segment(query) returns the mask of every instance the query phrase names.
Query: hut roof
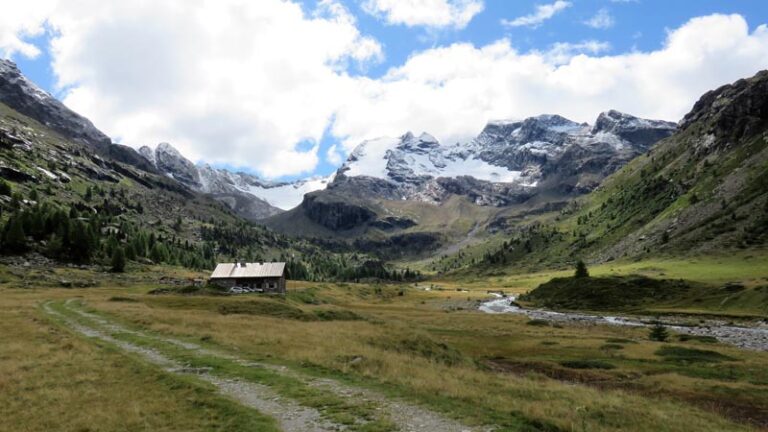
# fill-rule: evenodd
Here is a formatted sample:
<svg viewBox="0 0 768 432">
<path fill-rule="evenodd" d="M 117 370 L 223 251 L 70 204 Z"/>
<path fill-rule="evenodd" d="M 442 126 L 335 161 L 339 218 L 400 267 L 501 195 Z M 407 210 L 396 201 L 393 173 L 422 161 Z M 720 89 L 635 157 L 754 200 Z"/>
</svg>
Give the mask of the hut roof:
<svg viewBox="0 0 768 432">
<path fill-rule="evenodd" d="M 285 266 L 285 262 L 267 262 L 263 263 L 219 263 L 211 275 L 210 279 L 245 278 L 283 277 Z"/>
</svg>

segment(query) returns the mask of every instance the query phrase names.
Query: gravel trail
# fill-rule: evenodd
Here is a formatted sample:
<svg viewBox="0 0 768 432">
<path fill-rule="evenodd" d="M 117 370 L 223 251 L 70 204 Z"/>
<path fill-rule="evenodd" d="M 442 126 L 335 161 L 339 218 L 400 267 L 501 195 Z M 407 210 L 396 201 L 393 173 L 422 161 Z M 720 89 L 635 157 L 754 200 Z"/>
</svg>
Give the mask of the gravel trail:
<svg viewBox="0 0 768 432">
<path fill-rule="evenodd" d="M 44 303 L 43 310 L 48 314 L 57 318 L 74 331 L 90 338 L 95 338 L 114 345 L 123 350 L 137 355 L 146 361 L 162 368 L 168 372 L 178 374 L 192 374 L 204 381 L 214 385 L 220 394 L 236 400 L 243 405 L 257 410 L 276 419 L 282 430 L 301 432 L 327 432 L 345 430 L 344 426 L 331 423 L 323 418 L 317 410 L 299 405 L 292 401 L 281 397 L 268 387 L 260 384 L 233 379 L 226 379 L 212 375 L 203 370 L 188 368 L 154 350 L 116 339 L 102 330 L 83 325 L 53 309 L 50 303 Z M 109 322 L 98 316 L 79 311 L 104 325 L 109 331 L 140 334 Z M 70 301 L 65 304 L 69 310 L 77 312 Z"/>
<path fill-rule="evenodd" d="M 349 385 L 333 379 L 311 377 L 284 366 L 251 361 L 195 344 L 170 337 L 150 334 L 126 328 L 99 315 L 82 310 L 76 299 L 71 299 L 63 304 L 68 310 L 99 324 L 102 329 L 112 333 L 126 333 L 174 345 L 201 355 L 212 356 L 234 361 L 243 366 L 266 368 L 279 374 L 297 379 L 312 387 L 328 391 L 340 397 L 364 403 L 372 403 L 385 413 L 401 432 L 492 432 L 494 427 L 471 427 L 415 404 L 396 398 L 391 398 L 372 390 Z M 204 372 L 197 374 L 200 378 L 215 385 L 222 393 L 277 419 L 284 431 L 310 431 L 343 430 L 342 426 L 322 422 L 318 411 L 311 409 L 302 413 L 302 407 L 295 404 L 286 410 L 284 405 L 287 401 L 279 399 L 269 387 L 254 383 L 215 377 Z M 46 312 L 55 314 L 67 321 L 72 328 L 90 336 L 99 335 L 107 338 L 106 340 L 132 352 L 149 351 L 157 359 L 157 352 L 120 341 L 95 329 L 83 326 L 50 309 L 46 303 Z M 155 363 L 172 371 L 184 373 L 185 369 L 179 365 L 175 364 L 169 368 L 167 364 Z M 274 397 L 265 396 L 271 393 Z"/>
</svg>

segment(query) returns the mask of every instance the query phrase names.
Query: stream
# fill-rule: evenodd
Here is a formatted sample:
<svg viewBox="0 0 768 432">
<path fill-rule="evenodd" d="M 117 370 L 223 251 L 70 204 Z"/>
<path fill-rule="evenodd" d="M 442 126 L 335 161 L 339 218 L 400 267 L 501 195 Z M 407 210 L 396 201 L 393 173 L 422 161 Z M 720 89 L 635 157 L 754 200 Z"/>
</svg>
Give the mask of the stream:
<svg viewBox="0 0 768 432">
<path fill-rule="evenodd" d="M 479 311 L 490 314 L 517 314 L 524 315 L 532 319 L 538 319 L 567 324 L 597 324 L 640 327 L 649 327 L 656 318 L 647 316 L 639 316 L 635 317 L 611 315 L 598 315 L 574 312 L 559 312 L 542 309 L 527 309 L 519 306 L 515 301 L 515 297 L 505 297 L 500 294 L 493 294 L 494 298 L 484 302 L 478 307 Z M 711 319 L 704 319 L 695 325 L 680 325 L 680 318 L 666 317 L 662 321 L 667 328 L 677 333 L 701 336 L 712 336 L 724 343 L 730 344 L 744 349 L 760 351 L 768 351 L 768 324 L 764 320 L 752 326 L 742 326 L 734 325 L 723 320 Z"/>
</svg>

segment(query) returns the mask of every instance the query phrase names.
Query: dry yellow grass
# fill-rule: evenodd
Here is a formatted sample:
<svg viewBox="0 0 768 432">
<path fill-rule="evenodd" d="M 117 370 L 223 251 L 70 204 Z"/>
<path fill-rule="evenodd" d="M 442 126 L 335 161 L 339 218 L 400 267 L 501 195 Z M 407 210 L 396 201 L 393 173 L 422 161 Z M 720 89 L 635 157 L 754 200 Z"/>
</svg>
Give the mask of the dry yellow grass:
<svg viewBox="0 0 768 432">
<path fill-rule="evenodd" d="M 486 371 L 476 366 L 472 359 L 526 352 L 533 356 L 549 351 L 539 342 L 549 338 L 560 341 L 559 352 L 566 351 L 574 357 L 595 350 L 605 337 L 640 336 L 636 331 L 620 329 L 546 328 L 542 329 L 524 325 L 524 319 L 517 317 L 484 315 L 472 312 L 447 313 L 420 304 L 425 298 L 444 299 L 446 293 L 428 294 L 414 292 L 414 298 L 354 302 L 346 290 L 326 286 L 324 290 L 351 309 L 369 318 L 366 322 L 305 322 L 250 315 L 222 315 L 214 311 L 180 307 L 164 307 L 164 299 L 147 299 L 147 303 L 114 303 L 94 295 L 88 300 L 94 308 L 160 332 L 191 338 L 209 337 L 217 344 L 257 358 L 270 358 L 278 362 L 311 364 L 392 386 L 401 393 L 437 404 L 442 402 L 431 398 L 435 395 L 459 401 L 474 408 L 475 415 L 463 413 L 478 423 L 486 420 L 483 409 L 506 413 L 516 412 L 529 419 L 542 421 L 569 430 L 584 423 L 591 430 L 686 430 L 715 431 L 748 429 L 689 405 L 666 398 L 650 399 L 622 391 L 601 391 L 590 387 L 565 384 L 538 376 L 527 377 Z M 424 337 L 449 344 L 467 355 L 461 364 L 449 366 L 417 354 L 389 348 L 375 342 Z M 653 358 L 653 346 L 639 345 L 630 347 L 627 354 L 639 358 Z M 352 364 L 348 360 L 356 357 L 363 359 Z"/>
<path fill-rule="evenodd" d="M 0 403 L 18 423 L 31 425 L 25 430 L 44 430 L 44 425 L 61 420 L 67 431 L 83 427 L 99 430 L 119 430 L 118 420 L 135 425 L 153 421 L 151 430 L 162 430 L 168 419 L 159 414 L 160 408 L 174 403 L 173 413 L 195 420 L 185 403 L 185 390 L 170 389 L 153 381 L 151 372 L 114 353 L 98 349 L 39 320 L 36 306 L 41 300 L 81 296 L 89 307 L 128 323 L 170 335 L 207 342 L 245 356 L 291 365 L 304 365 L 414 399 L 472 423 L 528 421 L 568 430 L 613 431 L 625 430 L 696 431 L 751 430 L 747 427 L 678 397 L 681 392 L 706 393 L 708 386 L 720 385 L 731 390 L 765 394 L 765 386 L 740 380 L 729 382 L 681 375 L 671 368 L 644 373 L 659 363 L 654 342 L 628 343 L 622 351 L 609 355 L 599 350 L 608 338 L 628 338 L 642 341 L 647 333 L 642 329 L 598 327 L 538 327 L 526 325 L 526 318 L 515 316 L 492 316 L 466 310 L 447 312 L 445 308 L 471 307 L 474 301 L 485 296 L 485 289 L 477 282 L 469 292 L 459 292 L 460 284 L 443 284 L 444 291 L 424 291 L 410 284 L 402 297 L 395 294 L 402 288 L 347 284 L 289 283 L 289 289 L 297 295 L 288 302 L 305 310 L 345 308 L 365 317 L 365 321 L 301 321 L 258 315 L 220 314 L 216 303 L 261 301 L 260 296 L 216 297 L 151 296 L 145 293 L 151 285 L 128 279 L 118 288 L 13 290 L 0 288 L 3 321 L 0 373 L 14 379 L 0 378 Z M 497 358 L 514 361 L 553 364 L 562 359 L 582 359 L 596 356 L 614 359 L 618 369 L 608 377 L 641 375 L 634 383 L 658 389 L 654 394 L 563 383 L 536 373 L 505 373 L 487 369 L 485 360 Z M 718 345 L 716 351 L 739 358 L 739 368 L 759 368 L 766 364 L 767 356 Z M 25 414 L 24 405 L 13 401 L 21 396 L 38 410 L 55 400 L 68 402 L 40 417 Z M 113 388 L 134 397 L 132 404 L 123 404 L 110 397 Z M 300 295 L 311 293 L 321 305 L 300 304 Z M 131 297 L 137 302 L 110 302 L 112 296 Z M 92 413 L 82 413 L 83 406 L 99 407 Z M 423 343 L 424 347 L 408 348 L 408 343 Z"/>
<path fill-rule="evenodd" d="M 45 318 L 37 305 L 42 299 L 69 297 L 78 293 L 62 290 L 14 290 L 0 289 L 0 432 L 41 431 L 207 431 L 245 424 L 270 426 L 259 415 L 246 412 L 234 403 L 214 395 L 211 389 L 169 375 L 106 347 L 78 337 Z M 87 298 L 92 292 L 83 292 Z"/>
</svg>

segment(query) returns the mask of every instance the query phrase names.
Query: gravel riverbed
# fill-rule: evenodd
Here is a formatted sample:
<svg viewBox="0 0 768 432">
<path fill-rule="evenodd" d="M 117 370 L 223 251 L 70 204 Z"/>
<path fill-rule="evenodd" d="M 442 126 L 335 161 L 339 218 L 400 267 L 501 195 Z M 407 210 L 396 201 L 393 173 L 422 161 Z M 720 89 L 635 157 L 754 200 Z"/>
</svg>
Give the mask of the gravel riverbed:
<svg viewBox="0 0 768 432">
<path fill-rule="evenodd" d="M 677 333 L 701 336 L 712 336 L 722 342 L 746 349 L 760 351 L 768 351 L 768 324 L 764 321 L 741 325 L 735 325 L 722 320 L 714 319 L 703 319 L 694 325 L 687 324 L 680 325 L 687 320 L 681 317 L 664 317 L 662 321 L 668 328 Z M 635 316 L 601 315 L 572 312 L 562 312 L 540 309 L 528 309 L 521 307 L 515 303 L 515 297 L 504 297 L 498 296 L 490 300 L 481 303 L 478 309 L 482 312 L 493 314 L 519 314 L 527 316 L 532 319 L 538 319 L 567 324 L 579 324 L 631 326 L 650 326 L 657 318 L 648 316 Z"/>
</svg>

